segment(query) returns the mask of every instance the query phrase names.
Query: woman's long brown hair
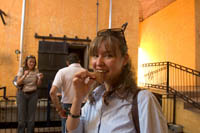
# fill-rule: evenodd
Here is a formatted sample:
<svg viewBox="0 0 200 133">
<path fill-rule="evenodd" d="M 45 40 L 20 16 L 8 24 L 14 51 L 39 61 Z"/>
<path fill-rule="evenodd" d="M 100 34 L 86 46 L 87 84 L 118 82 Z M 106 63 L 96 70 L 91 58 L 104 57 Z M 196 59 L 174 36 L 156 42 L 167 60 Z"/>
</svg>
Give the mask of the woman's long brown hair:
<svg viewBox="0 0 200 133">
<path fill-rule="evenodd" d="M 116 81 L 112 84 L 112 88 L 110 88 L 110 90 L 105 92 L 103 96 L 104 101 L 108 106 L 109 102 L 109 99 L 114 95 L 121 99 L 127 99 L 130 95 L 134 95 L 138 88 L 136 82 L 136 78 L 135 73 L 132 72 L 131 67 L 131 63 L 130 59 L 129 59 L 128 63 L 123 67 L 121 72 Z M 123 37 L 124 36 L 119 36 L 110 34 L 106 34 L 102 36 L 97 36 L 91 44 L 90 49 L 90 56 L 94 56 L 98 53 L 98 49 L 102 43 L 103 44 L 104 44 L 107 50 L 113 52 L 114 56 L 116 56 L 118 49 L 120 52 L 122 57 L 123 57 L 128 54 L 128 50 L 126 42 Z M 91 91 L 89 94 L 88 98 L 91 104 L 95 102 L 95 100 Z"/>
<path fill-rule="evenodd" d="M 34 71 L 37 64 L 36 59 L 36 57 L 32 55 L 30 55 L 26 57 L 24 62 L 23 65 L 23 71 L 30 69 L 28 67 L 28 60 L 31 58 L 35 60 L 35 64 L 34 69 Z"/>
</svg>

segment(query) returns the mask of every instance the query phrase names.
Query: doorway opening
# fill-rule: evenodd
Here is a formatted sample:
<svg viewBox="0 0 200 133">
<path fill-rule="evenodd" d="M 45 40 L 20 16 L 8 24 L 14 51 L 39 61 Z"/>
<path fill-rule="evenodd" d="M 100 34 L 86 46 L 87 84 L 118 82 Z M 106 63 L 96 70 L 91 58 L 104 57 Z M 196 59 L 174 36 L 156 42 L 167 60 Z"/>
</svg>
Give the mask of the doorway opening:
<svg viewBox="0 0 200 133">
<path fill-rule="evenodd" d="M 38 58 L 38 68 L 40 72 L 44 74 L 44 76 L 42 84 L 39 88 L 39 98 L 48 98 L 49 96 L 49 91 L 51 87 L 51 85 L 58 70 L 62 68 L 66 67 L 66 59 L 69 53 L 73 52 L 78 54 L 80 58 L 81 63 L 80 61 L 81 66 L 87 69 L 89 68 L 89 59 L 88 55 L 89 43 L 85 44 L 86 43 L 75 43 L 61 42 L 43 41 L 39 41 Z"/>
</svg>

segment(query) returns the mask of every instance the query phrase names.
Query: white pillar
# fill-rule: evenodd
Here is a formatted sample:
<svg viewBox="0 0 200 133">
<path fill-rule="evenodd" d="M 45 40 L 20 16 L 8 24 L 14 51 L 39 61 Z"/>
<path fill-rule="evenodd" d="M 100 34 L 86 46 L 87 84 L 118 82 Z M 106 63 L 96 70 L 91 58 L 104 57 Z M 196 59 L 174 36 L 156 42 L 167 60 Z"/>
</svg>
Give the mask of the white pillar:
<svg viewBox="0 0 200 133">
<path fill-rule="evenodd" d="M 19 66 L 20 68 L 23 62 L 22 60 L 23 54 L 23 43 L 24 31 L 24 27 L 25 13 L 26 4 L 26 0 L 23 0 L 22 11 L 21 22 L 21 26 L 20 41 L 20 55 L 19 62 Z"/>
<path fill-rule="evenodd" d="M 109 15 L 109 29 L 112 28 L 112 0 L 110 0 L 110 4 Z"/>
</svg>

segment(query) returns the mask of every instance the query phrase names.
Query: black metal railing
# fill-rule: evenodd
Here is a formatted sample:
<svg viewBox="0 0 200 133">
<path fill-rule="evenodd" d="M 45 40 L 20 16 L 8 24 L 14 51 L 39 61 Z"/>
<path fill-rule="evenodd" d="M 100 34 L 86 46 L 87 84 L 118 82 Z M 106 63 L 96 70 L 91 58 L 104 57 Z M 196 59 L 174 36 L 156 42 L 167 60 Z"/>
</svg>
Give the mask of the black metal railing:
<svg viewBox="0 0 200 133">
<path fill-rule="evenodd" d="M 168 120 L 169 124 L 170 122 L 174 123 L 175 121 L 175 107 L 176 101 L 175 103 L 176 96 L 183 99 L 186 103 L 188 103 L 194 107 L 200 109 L 200 72 L 196 70 L 174 63 L 170 62 L 157 62 L 155 63 L 151 63 L 143 64 L 139 69 L 139 86 L 147 88 L 153 88 L 159 90 L 163 90 L 165 93 L 166 97 L 162 96 L 169 100 L 164 100 L 170 102 L 172 100 L 168 99 L 173 97 L 173 104 L 169 107 L 164 109 L 172 119 L 173 120 Z M 170 110 L 174 112 L 169 112 Z"/>
<path fill-rule="evenodd" d="M 8 99 L 6 96 L 6 86 L 2 86 L 4 87 L 0 87 L 0 90 L 3 90 L 3 97 L 5 100 L 9 100 Z"/>
<path fill-rule="evenodd" d="M 48 99 L 38 99 L 36 114 L 35 121 L 35 131 L 36 133 L 45 132 L 49 133 L 52 132 L 52 133 L 61 132 L 61 122 L 57 112 L 56 112 L 55 108 Z M 18 125 L 17 118 L 17 110 L 16 97 L 7 97 L 7 99 L 3 98 L 5 97 L 0 97 L 0 132 L 2 133 L 11 132 L 15 133 L 17 129 L 17 123 Z"/>
<path fill-rule="evenodd" d="M 141 77 L 143 78 L 139 83 L 140 86 L 146 86 L 150 87 L 161 88 L 167 91 L 167 93 L 171 93 L 175 94 L 183 99 L 187 102 L 200 109 L 200 72 L 187 67 L 170 62 L 158 62 L 154 63 L 151 63 L 143 64 L 142 67 L 143 76 Z"/>
</svg>

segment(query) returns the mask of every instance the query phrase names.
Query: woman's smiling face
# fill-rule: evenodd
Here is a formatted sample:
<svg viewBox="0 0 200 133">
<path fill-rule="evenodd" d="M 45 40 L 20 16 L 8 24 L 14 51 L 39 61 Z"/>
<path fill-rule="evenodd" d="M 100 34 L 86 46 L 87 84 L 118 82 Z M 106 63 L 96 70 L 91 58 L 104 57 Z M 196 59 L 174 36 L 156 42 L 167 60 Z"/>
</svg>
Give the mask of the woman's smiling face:
<svg viewBox="0 0 200 133">
<path fill-rule="evenodd" d="M 92 65 L 95 71 L 102 72 L 104 76 L 104 82 L 108 84 L 112 85 L 112 83 L 118 79 L 118 77 L 120 74 L 124 65 L 126 64 L 128 59 L 127 56 L 122 57 L 121 53 L 118 47 L 116 47 L 115 52 L 111 50 L 113 50 L 113 49 L 105 47 L 108 44 L 104 42 L 102 42 L 99 46 L 99 47 L 96 54 L 92 56 Z"/>
<path fill-rule="evenodd" d="M 27 65 L 29 69 L 29 70 L 33 70 L 35 67 L 36 62 L 35 58 L 29 58 L 27 61 Z"/>
</svg>

